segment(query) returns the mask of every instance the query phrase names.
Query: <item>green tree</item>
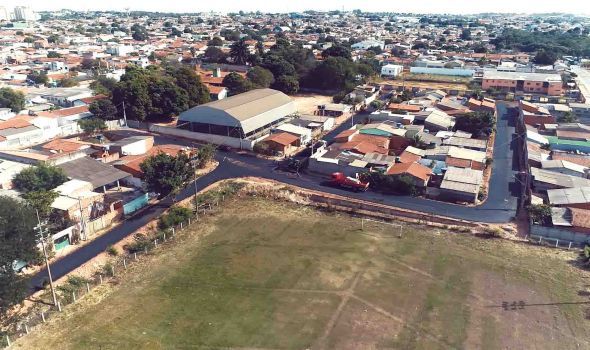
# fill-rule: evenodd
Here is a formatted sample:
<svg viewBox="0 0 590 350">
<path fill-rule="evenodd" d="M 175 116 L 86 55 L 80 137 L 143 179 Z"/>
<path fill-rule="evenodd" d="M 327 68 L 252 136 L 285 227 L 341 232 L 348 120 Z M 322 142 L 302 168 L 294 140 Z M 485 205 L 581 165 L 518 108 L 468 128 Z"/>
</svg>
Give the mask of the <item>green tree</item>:
<svg viewBox="0 0 590 350">
<path fill-rule="evenodd" d="M 27 75 L 27 79 L 32 81 L 33 83 L 42 85 L 47 84 L 49 80 L 46 72 L 42 71 L 44 72 L 37 73 L 39 72 L 33 72 Z"/>
<path fill-rule="evenodd" d="M 570 111 L 568 111 L 561 116 L 557 118 L 557 121 L 560 123 L 573 123 L 577 122 L 577 117 Z"/>
<path fill-rule="evenodd" d="M 383 49 L 379 46 L 372 46 L 367 49 L 367 51 L 370 51 L 374 53 L 375 54 L 379 54 L 383 53 Z"/>
<path fill-rule="evenodd" d="M 148 158 L 139 165 L 143 173 L 143 178 L 148 190 L 163 195 L 176 192 L 191 178 L 194 173 L 188 157 L 183 153 L 173 156 L 161 152 Z"/>
<path fill-rule="evenodd" d="M 168 72 L 175 80 L 176 85 L 185 91 L 188 97 L 188 109 L 198 105 L 206 103 L 210 101 L 210 94 L 208 88 L 202 83 L 199 75 L 190 67 L 183 64 L 181 67 L 169 68 Z"/>
<path fill-rule="evenodd" d="M 112 78 L 108 78 L 105 76 L 100 76 L 89 85 L 96 95 L 101 94 L 107 96 L 111 96 L 112 92 L 115 88 L 117 81 Z"/>
<path fill-rule="evenodd" d="M 549 205 L 543 204 L 532 204 L 534 205 L 530 205 L 527 209 L 528 209 L 529 216 L 533 222 L 539 223 L 542 224 L 547 222 L 551 217 L 551 208 Z"/>
<path fill-rule="evenodd" d="M 455 129 L 465 131 L 471 133 L 476 137 L 484 137 L 489 136 L 492 132 L 494 128 L 495 124 L 495 120 L 493 114 L 489 112 L 485 111 L 476 111 L 468 114 L 464 116 L 458 117 L 456 120 Z"/>
<path fill-rule="evenodd" d="M 112 120 L 117 119 L 117 110 L 115 106 L 110 99 L 100 99 L 91 103 L 89 107 L 89 111 L 96 117 L 105 120 Z"/>
<path fill-rule="evenodd" d="M 340 45 L 335 45 L 326 49 L 322 52 L 322 56 L 323 58 L 332 57 L 342 57 L 348 59 L 348 60 L 352 60 L 352 58 L 350 49 L 344 46 Z"/>
<path fill-rule="evenodd" d="M 278 77 L 272 86 L 275 89 L 283 92 L 287 94 L 296 94 L 299 90 L 299 82 L 294 76 L 283 75 Z"/>
<path fill-rule="evenodd" d="M 78 122 L 79 127 L 87 134 L 89 135 L 93 135 L 98 132 L 107 129 L 107 126 L 104 120 L 99 118 L 86 118 L 82 119 L 79 119 Z"/>
<path fill-rule="evenodd" d="M 241 39 L 234 42 L 230 47 L 230 56 L 234 63 L 240 65 L 245 65 L 249 57 L 250 53 L 247 45 L 245 40 Z"/>
<path fill-rule="evenodd" d="M 470 29 L 463 29 L 461 33 L 460 38 L 467 41 L 472 39 L 472 37 Z"/>
<path fill-rule="evenodd" d="M 77 81 L 75 79 L 71 78 L 66 78 L 62 79 L 58 82 L 58 86 L 61 87 L 74 87 L 79 85 Z"/>
<path fill-rule="evenodd" d="M 207 166 L 207 164 L 213 160 L 215 156 L 216 149 L 215 145 L 211 144 L 207 144 L 199 148 L 197 155 L 198 165 L 199 168 L 203 168 Z"/>
<path fill-rule="evenodd" d="M 348 85 L 355 85 L 356 71 L 354 63 L 342 57 L 329 57 L 318 65 L 312 73 L 308 77 L 307 83 L 312 87 L 328 90 L 342 90 L 346 89 Z"/>
<path fill-rule="evenodd" d="M 223 82 L 222 80 L 222 85 L 227 88 L 230 95 L 234 95 L 242 93 L 248 91 L 252 89 L 252 85 L 249 81 L 245 79 L 238 73 L 232 72 L 224 77 Z"/>
<path fill-rule="evenodd" d="M 41 190 L 37 191 L 33 191 L 23 194 L 22 197 L 28 205 L 37 210 L 42 217 L 48 216 L 52 209 L 51 205 L 54 201 L 60 194 L 56 192 L 51 190 Z"/>
<path fill-rule="evenodd" d="M 32 37 L 28 36 L 24 38 L 23 42 L 28 43 L 34 43 L 35 39 Z"/>
<path fill-rule="evenodd" d="M 209 46 L 206 50 L 203 55 L 203 61 L 211 63 L 223 63 L 227 61 L 228 55 L 225 53 L 219 48 L 214 46 Z"/>
<path fill-rule="evenodd" d="M 60 35 L 56 34 L 51 34 L 47 39 L 48 43 L 58 43 L 61 39 Z"/>
<path fill-rule="evenodd" d="M 47 53 L 47 57 L 50 58 L 61 58 L 62 56 L 62 55 L 55 51 L 50 51 Z"/>
<path fill-rule="evenodd" d="M 90 70 L 99 68 L 100 64 L 100 61 L 96 59 L 86 58 L 84 58 L 81 63 L 80 67 L 84 70 Z"/>
<path fill-rule="evenodd" d="M 13 112 L 17 113 L 24 109 L 25 103 L 25 97 L 23 93 L 19 91 L 16 91 L 10 88 L 0 88 L 0 108 L 10 108 Z"/>
<path fill-rule="evenodd" d="M 540 65 L 553 65 L 557 59 L 557 55 L 556 54 L 552 52 L 548 52 L 544 50 L 539 50 L 533 59 L 533 62 Z"/>
<path fill-rule="evenodd" d="M 252 68 L 247 72 L 247 77 L 250 82 L 257 88 L 266 88 L 270 86 L 274 81 L 274 77 L 271 71 L 260 66 L 256 66 Z"/>
<path fill-rule="evenodd" d="M 25 278 L 16 274 L 13 268 L 14 261 L 34 261 L 38 259 L 39 253 L 35 236 L 34 228 L 36 224 L 36 216 L 33 210 L 20 201 L 6 196 L 0 196 L 0 313 L 4 312 L 10 307 L 23 301 L 27 290 Z"/>
<path fill-rule="evenodd" d="M 43 164 L 39 164 L 39 165 L 27 168 L 15 175 L 12 182 L 15 188 L 22 193 L 27 193 L 35 191 L 48 191 L 53 189 L 67 181 L 67 177 L 61 168 L 55 166 Z"/>
<path fill-rule="evenodd" d="M 215 37 L 208 41 L 207 46 L 209 46 L 218 47 L 223 46 L 223 40 L 219 37 L 215 36 L 217 37 Z"/>
<path fill-rule="evenodd" d="M 140 25 L 136 24 L 134 24 L 131 28 L 132 33 L 132 37 L 134 40 L 141 41 L 145 41 L 149 39 L 149 34 L 146 29 L 146 28 Z"/>
</svg>

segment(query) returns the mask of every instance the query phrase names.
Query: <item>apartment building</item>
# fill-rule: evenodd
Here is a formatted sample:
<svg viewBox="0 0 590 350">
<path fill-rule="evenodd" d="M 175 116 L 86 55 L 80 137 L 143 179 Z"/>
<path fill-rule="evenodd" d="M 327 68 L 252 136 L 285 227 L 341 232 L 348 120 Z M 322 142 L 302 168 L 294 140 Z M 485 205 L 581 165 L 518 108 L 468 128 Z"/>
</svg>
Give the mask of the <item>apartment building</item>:
<svg viewBox="0 0 590 350">
<path fill-rule="evenodd" d="M 482 88 L 485 89 L 493 88 L 505 91 L 531 93 L 552 96 L 560 96 L 564 93 L 562 80 L 560 74 L 548 73 L 535 73 L 515 72 L 485 71 L 482 80 Z"/>
</svg>

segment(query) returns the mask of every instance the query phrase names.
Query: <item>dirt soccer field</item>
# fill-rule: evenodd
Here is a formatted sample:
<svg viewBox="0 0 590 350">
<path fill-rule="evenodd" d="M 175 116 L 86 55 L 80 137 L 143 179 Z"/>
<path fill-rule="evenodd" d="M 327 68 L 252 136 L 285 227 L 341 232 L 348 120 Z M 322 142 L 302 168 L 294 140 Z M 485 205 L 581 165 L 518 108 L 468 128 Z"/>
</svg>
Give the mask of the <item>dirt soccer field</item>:
<svg viewBox="0 0 590 350">
<path fill-rule="evenodd" d="M 337 214 L 319 212 L 309 208 L 257 199 L 238 199 L 228 202 L 222 212 L 188 231 L 172 246 L 136 264 L 114 284 L 103 285 L 45 325 L 17 342 L 13 348 L 40 349 L 159 349 L 165 348 L 314 349 L 590 349 L 590 323 L 584 318 L 588 308 L 587 275 L 568 263 L 574 253 L 515 244 L 507 241 L 485 239 L 422 227 L 405 227 L 403 238 L 397 238 L 398 229 L 384 224 L 369 224 L 361 231 L 359 219 Z"/>
</svg>

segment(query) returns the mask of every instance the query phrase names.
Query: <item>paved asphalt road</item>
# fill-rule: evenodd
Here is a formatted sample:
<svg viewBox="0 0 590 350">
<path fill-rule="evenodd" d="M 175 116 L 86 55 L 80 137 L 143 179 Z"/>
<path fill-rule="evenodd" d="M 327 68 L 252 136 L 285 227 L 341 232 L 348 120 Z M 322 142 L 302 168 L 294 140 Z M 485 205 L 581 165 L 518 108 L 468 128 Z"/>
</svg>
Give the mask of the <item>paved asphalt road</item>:
<svg viewBox="0 0 590 350">
<path fill-rule="evenodd" d="M 585 100 L 588 104 L 590 100 L 590 72 L 586 69 L 579 66 L 572 66 L 572 72 L 576 73 L 578 76 L 576 79 L 581 93 Z"/>
<path fill-rule="evenodd" d="M 514 117 L 504 104 L 499 104 L 497 130 L 494 148 L 493 170 L 490 185 L 491 190 L 485 203 L 475 207 L 468 207 L 416 197 L 384 195 L 372 192 L 356 193 L 338 188 L 322 186 L 320 177 L 303 174 L 300 178 L 293 175 L 275 171 L 273 162 L 247 155 L 219 152 L 216 157 L 220 164 L 214 171 L 197 179 L 197 188 L 203 188 L 220 180 L 239 177 L 252 176 L 275 180 L 305 188 L 367 200 L 413 210 L 467 220 L 494 223 L 508 222 L 515 215 L 518 192 L 514 176 L 516 172 L 513 163 L 513 151 Z M 64 257 L 52 263 L 51 267 L 54 280 L 62 277 L 104 251 L 108 246 L 116 243 L 134 232 L 139 228 L 158 216 L 174 203 L 169 198 L 145 210 Z M 45 268 L 30 278 L 31 291 L 41 285 L 47 274 Z M 331 141 L 336 134 L 352 125 L 350 119 L 326 136 L 326 140 Z M 177 195 L 178 199 L 186 198 L 194 193 L 194 184 L 192 183 Z"/>
</svg>

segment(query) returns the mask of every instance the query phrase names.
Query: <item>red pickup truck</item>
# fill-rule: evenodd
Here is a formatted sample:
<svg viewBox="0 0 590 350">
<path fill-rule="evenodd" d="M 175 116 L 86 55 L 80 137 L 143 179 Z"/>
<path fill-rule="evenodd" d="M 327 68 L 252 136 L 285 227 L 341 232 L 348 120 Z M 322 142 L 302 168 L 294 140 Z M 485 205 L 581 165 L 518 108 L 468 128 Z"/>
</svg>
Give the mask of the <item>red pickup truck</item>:
<svg viewBox="0 0 590 350">
<path fill-rule="evenodd" d="M 345 188 L 349 188 L 358 191 L 366 191 L 369 186 L 369 182 L 363 182 L 357 178 L 345 176 L 343 173 L 337 172 L 331 175 L 331 183 L 334 185 Z"/>
</svg>

